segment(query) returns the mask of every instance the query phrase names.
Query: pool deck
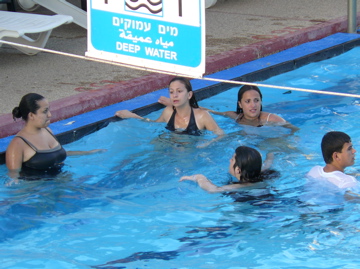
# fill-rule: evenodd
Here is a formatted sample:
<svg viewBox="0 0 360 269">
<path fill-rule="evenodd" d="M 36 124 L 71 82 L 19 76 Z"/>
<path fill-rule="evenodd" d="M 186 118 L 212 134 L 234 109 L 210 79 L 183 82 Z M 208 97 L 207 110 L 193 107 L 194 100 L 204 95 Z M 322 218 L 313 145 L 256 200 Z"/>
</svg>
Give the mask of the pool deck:
<svg viewBox="0 0 360 269">
<path fill-rule="evenodd" d="M 0 152 L 4 152 L 12 137 L 24 124 L 20 121 L 14 122 L 8 111 L 17 106 L 21 96 L 29 92 L 37 92 L 47 97 L 51 102 L 52 122 L 51 127 L 55 134 L 66 133 L 74 133 L 80 127 L 111 118 L 117 109 L 134 109 L 155 103 L 160 95 L 166 95 L 166 86 L 170 77 L 165 75 L 132 70 L 45 53 L 41 53 L 36 56 L 27 56 L 4 44 L 0 49 L 1 83 L 0 94 L 2 106 L 0 112 Z M 336 0 L 319 1 L 315 0 L 310 7 L 308 1 L 270 0 L 265 7 L 262 1 L 222 0 L 213 7 L 206 10 L 207 40 L 206 76 L 221 79 L 241 79 L 245 75 L 264 68 L 270 68 L 285 62 L 293 61 L 333 47 L 340 47 L 360 38 L 359 34 L 333 34 L 343 32 L 347 30 L 346 4 Z M 86 52 L 86 31 L 76 25 L 72 24 L 62 26 L 54 30 L 46 48 L 82 55 Z M 194 90 L 208 87 L 216 83 L 202 80 L 193 80 Z M 51 15 L 48 10 L 41 9 L 34 12 Z M 360 13 L 358 13 L 358 26 L 360 22 Z M 327 6 L 325 10 L 320 6 Z"/>
</svg>

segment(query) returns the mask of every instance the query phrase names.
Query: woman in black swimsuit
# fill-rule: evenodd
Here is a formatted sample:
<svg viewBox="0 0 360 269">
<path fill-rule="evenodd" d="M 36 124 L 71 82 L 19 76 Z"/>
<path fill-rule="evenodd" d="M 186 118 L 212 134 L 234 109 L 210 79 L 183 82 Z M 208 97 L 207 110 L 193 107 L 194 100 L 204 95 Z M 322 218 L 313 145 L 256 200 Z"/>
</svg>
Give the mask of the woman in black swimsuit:
<svg viewBox="0 0 360 269">
<path fill-rule="evenodd" d="M 214 133 L 222 136 L 223 132 L 219 127 L 215 121 L 207 111 L 198 108 L 198 105 L 192 90 L 192 87 L 188 79 L 181 77 L 174 77 L 169 84 L 169 90 L 171 106 L 166 107 L 159 118 L 154 122 L 168 122 L 166 128 L 171 131 L 193 135 L 199 135 L 201 130 L 205 129 L 214 132 Z M 123 118 L 136 118 L 151 121 L 127 110 L 120 110 L 115 113 L 116 116 Z"/>
<path fill-rule="evenodd" d="M 34 93 L 30 93 L 22 97 L 19 106 L 14 108 L 12 112 L 14 120 L 21 117 L 25 121 L 25 125 L 17 134 L 10 143 L 6 151 L 6 164 L 11 178 L 18 178 L 20 170 L 25 170 L 32 171 L 32 175 L 35 171 L 50 172 L 58 171 L 62 166 L 67 155 L 79 155 L 95 153 L 103 150 L 96 149 L 89 151 L 72 151 L 66 152 L 48 127 L 50 123 L 51 114 L 49 108 L 49 102 L 41 95 Z"/>
</svg>

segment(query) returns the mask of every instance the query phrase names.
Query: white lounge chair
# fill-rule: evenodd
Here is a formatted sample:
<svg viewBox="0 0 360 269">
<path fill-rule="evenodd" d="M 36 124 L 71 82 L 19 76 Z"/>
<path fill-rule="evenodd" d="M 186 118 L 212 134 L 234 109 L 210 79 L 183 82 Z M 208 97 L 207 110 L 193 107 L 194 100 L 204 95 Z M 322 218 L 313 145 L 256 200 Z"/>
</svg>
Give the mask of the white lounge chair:
<svg viewBox="0 0 360 269">
<path fill-rule="evenodd" d="M 205 8 L 209 8 L 213 6 L 217 3 L 217 0 L 205 0 Z"/>
<path fill-rule="evenodd" d="M 87 12 L 65 0 L 17 0 L 19 6 L 25 10 L 30 11 L 34 11 L 40 5 L 58 14 L 73 16 L 73 22 L 86 29 L 87 27 Z M 85 6 L 84 1 L 81 1 L 81 6 Z"/>
<path fill-rule="evenodd" d="M 28 11 L 32 11 L 36 10 L 40 5 L 58 14 L 69 15 L 73 17 L 75 23 L 84 28 L 87 29 L 87 15 L 85 10 L 86 8 L 86 0 L 80 0 L 82 9 L 72 4 L 65 0 L 17 0 L 17 1 L 21 8 Z M 209 8 L 216 4 L 218 0 L 205 0 L 205 8 Z"/>
<path fill-rule="evenodd" d="M 44 48 L 48 40 L 53 29 L 63 24 L 70 23 L 74 20 L 71 16 L 63 15 L 51 15 L 53 16 L 45 15 L 32 14 L 4 11 L 0 11 L 0 40 L 2 40 L 37 47 Z M 17 46 L 13 46 L 27 55 L 36 55 L 40 50 L 31 49 Z M 39 34 L 38 38 L 34 40 L 26 35 L 29 34 Z M 0 48 L 2 44 L 0 41 Z"/>
</svg>

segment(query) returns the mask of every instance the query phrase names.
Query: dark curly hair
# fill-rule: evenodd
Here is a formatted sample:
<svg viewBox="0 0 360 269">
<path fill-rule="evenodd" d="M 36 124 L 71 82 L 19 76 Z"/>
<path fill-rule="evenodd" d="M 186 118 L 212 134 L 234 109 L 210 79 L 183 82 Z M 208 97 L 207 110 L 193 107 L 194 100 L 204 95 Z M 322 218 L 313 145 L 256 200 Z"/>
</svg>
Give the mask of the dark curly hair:
<svg viewBox="0 0 360 269">
<path fill-rule="evenodd" d="M 12 111 L 12 115 L 15 122 L 16 118 L 21 118 L 25 121 L 29 120 L 28 119 L 28 116 L 30 112 L 35 113 L 40 108 L 37 102 L 46 98 L 41 95 L 34 93 L 29 93 L 25 95 L 24 95 L 21 100 L 18 107 L 15 107 Z"/>
</svg>

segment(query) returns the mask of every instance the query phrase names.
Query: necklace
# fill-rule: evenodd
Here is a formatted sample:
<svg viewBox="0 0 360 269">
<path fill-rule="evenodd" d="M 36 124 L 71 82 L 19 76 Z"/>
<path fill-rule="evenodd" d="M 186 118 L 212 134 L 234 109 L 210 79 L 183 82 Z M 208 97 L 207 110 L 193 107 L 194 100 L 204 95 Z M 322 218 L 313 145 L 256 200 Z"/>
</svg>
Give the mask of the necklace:
<svg viewBox="0 0 360 269">
<path fill-rule="evenodd" d="M 189 121 L 189 116 L 185 116 L 183 117 L 179 115 L 178 119 L 181 119 L 179 120 L 187 124 Z"/>
<path fill-rule="evenodd" d="M 191 110 L 189 114 L 188 112 L 188 115 L 184 116 L 180 115 L 177 111 L 176 115 L 178 120 L 181 125 L 183 124 L 187 125 L 189 122 L 191 112 Z"/>
</svg>

